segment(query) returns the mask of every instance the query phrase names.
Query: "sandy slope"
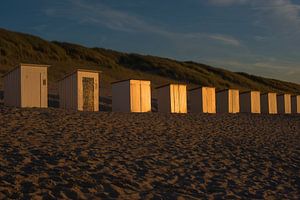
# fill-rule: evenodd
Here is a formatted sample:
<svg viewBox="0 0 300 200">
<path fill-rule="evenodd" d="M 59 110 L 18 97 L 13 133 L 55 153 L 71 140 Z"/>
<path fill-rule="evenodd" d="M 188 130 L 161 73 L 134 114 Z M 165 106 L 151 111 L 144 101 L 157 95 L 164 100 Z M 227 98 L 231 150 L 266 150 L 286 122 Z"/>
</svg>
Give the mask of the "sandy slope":
<svg viewBox="0 0 300 200">
<path fill-rule="evenodd" d="M 92 199 L 96 198 L 109 199 L 149 199 L 153 198 L 178 199 L 201 199 L 205 197 L 242 198 L 247 199 L 251 198 L 300 199 L 300 116 L 234 115 L 166 115 L 154 113 L 144 114 L 98 113 L 89 113 L 67 112 L 57 109 L 40 110 L 36 109 L 11 109 L 0 107 L 0 199 L 7 197 L 24 199 L 31 197 L 42 199 L 68 198 L 73 199 Z"/>
</svg>

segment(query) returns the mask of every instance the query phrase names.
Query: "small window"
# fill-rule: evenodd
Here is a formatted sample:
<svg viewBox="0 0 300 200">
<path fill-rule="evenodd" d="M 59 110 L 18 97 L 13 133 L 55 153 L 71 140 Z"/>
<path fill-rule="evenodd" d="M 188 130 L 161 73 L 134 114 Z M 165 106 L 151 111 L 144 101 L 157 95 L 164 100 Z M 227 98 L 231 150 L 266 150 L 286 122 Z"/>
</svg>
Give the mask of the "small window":
<svg viewBox="0 0 300 200">
<path fill-rule="evenodd" d="M 43 85 L 46 86 L 46 79 L 43 79 Z"/>
</svg>

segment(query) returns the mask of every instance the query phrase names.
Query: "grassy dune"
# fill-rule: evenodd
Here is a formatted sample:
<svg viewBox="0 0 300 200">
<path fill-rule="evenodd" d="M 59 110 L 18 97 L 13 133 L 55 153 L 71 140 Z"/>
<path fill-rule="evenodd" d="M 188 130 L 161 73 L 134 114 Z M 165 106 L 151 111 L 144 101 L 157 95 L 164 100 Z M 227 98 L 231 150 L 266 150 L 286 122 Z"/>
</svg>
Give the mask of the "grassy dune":
<svg viewBox="0 0 300 200">
<path fill-rule="evenodd" d="M 101 70 L 103 71 L 102 82 L 102 87 L 109 89 L 109 84 L 111 81 L 128 78 L 140 78 L 149 79 L 153 82 L 154 86 L 172 81 L 181 81 L 194 85 L 214 86 L 220 89 L 231 87 L 241 89 L 242 91 L 252 89 L 259 90 L 263 92 L 269 91 L 295 93 L 300 92 L 300 85 L 281 81 L 254 76 L 243 73 L 236 73 L 194 62 L 181 62 L 165 58 L 143 55 L 123 53 L 100 48 L 89 48 L 79 45 L 61 42 L 50 42 L 35 36 L 8 31 L 0 28 L 0 75 L 12 68 L 21 62 L 26 63 L 36 63 L 49 64 L 52 66 L 49 70 L 50 88 L 56 88 L 55 82 L 65 74 L 77 68 L 83 68 Z M 0 83 L 2 84 L 1 78 Z"/>
</svg>

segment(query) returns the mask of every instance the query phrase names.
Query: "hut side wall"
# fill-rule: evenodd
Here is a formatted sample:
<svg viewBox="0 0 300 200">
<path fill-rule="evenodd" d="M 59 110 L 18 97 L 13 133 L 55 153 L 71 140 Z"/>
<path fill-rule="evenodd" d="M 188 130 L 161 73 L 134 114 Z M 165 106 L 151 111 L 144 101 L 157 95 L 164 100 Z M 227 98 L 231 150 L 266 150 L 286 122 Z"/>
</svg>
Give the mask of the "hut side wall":
<svg viewBox="0 0 300 200">
<path fill-rule="evenodd" d="M 4 78 L 4 105 L 9 106 L 21 107 L 21 72 L 20 68 L 16 68 L 16 69 L 7 74 Z"/>
<path fill-rule="evenodd" d="M 217 112 L 220 113 L 228 113 L 229 111 L 229 98 L 228 93 L 229 95 L 228 91 L 222 91 L 217 93 Z"/>
<path fill-rule="evenodd" d="M 171 99 L 170 86 L 165 86 L 167 87 L 158 88 L 157 91 L 158 108 L 158 112 L 169 113 L 171 112 Z"/>
<path fill-rule="evenodd" d="M 190 111 L 193 113 L 201 113 L 203 112 L 203 108 L 202 93 L 202 89 L 200 88 L 195 90 L 189 91 L 190 108 Z"/>
<path fill-rule="evenodd" d="M 240 108 L 241 112 L 246 113 L 251 113 L 251 103 L 252 105 L 251 98 L 251 92 L 246 92 L 248 93 L 244 93 L 240 94 Z"/>
<path fill-rule="evenodd" d="M 112 111 L 115 112 L 129 112 L 131 111 L 130 94 L 130 82 L 128 81 L 123 81 L 125 82 L 121 82 L 112 84 Z"/>
<path fill-rule="evenodd" d="M 285 95 L 281 95 L 277 96 L 278 109 L 278 113 L 283 114 L 291 114 L 291 95 L 289 94 L 283 94 Z"/>
<path fill-rule="evenodd" d="M 83 111 L 83 78 L 92 78 L 94 81 L 94 102 L 94 111 L 99 111 L 99 73 L 91 72 L 79 71 L 77 72 L 78 96 L 78 100 L 77 98 L 78 106 L 78 110 Z"/>
<path fill-rule="evenodd" d="M 77 84 L 77 73 L 75 73 L 67 77 L 59 82 L 59 96 L 60 102 L 59 104 L 62 109 L 74 110 L 78 110 L 78 106 L 77 93 L 78 89 Z"/>
<path fill-rule="evenodd" d="M 292 99 L 292 113 L 295 114 L 300 114 L 300 95 L 296 96 L 293 96 Z"/>
</svg>

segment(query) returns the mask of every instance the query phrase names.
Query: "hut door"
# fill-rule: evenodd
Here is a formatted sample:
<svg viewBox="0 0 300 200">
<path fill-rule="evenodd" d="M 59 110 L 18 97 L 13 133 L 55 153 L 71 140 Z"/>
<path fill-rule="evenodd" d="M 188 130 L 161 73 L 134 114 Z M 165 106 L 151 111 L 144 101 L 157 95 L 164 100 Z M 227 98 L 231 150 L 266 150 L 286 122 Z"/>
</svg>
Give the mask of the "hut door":
<svg viewBox="0 0 300 200">
<path fill-rule="evenodd" d="M 90 78 L 84 77 L 82 78 L 83 96 L 83 111 L 94 111 L 94 78 Z"/>
<path fill-rule="evenodd" d="M 179 113 L 186 113 L 187 111 L 187 106 L 186 91 L 186 86 L 184 85 L 180 85 L 178 86 L 179 104 Z"/>
<path fill-rule="evenodd" d="M 170 85 L 171 95 L 171 112 L 175 113 L 179 113 L 180 111 L 180 106 L 179 91 L 179 86 L 177 85 Z"/>
<path fill-rule="evenodd" d="M 230 95 L 229 100 L 230 108 L 229 112 L 232 113 L 238 113 L 240 109 L 239 106 L 239 92 L 235 90 L 231 90 L 233 91 L 229 91 L 229 97 Z"/>
<path fill-rule="evenodd" d="M 141 81 L 140 86 L 140 92 L 141 100 L 140 107 L 141 105 L 140 111 L 143 112 L 150 112 L 151 110 L 151 92 L 150 83 Z"/>
<path fill-rule="evenodd" d="M 130 90 L 131 106 L 130 104 L 131 108 L 131 112 L 141 112 L 141 86 L 140 82 L 132 82 L 134 83 L 130 83 Z"/>
</svg>

